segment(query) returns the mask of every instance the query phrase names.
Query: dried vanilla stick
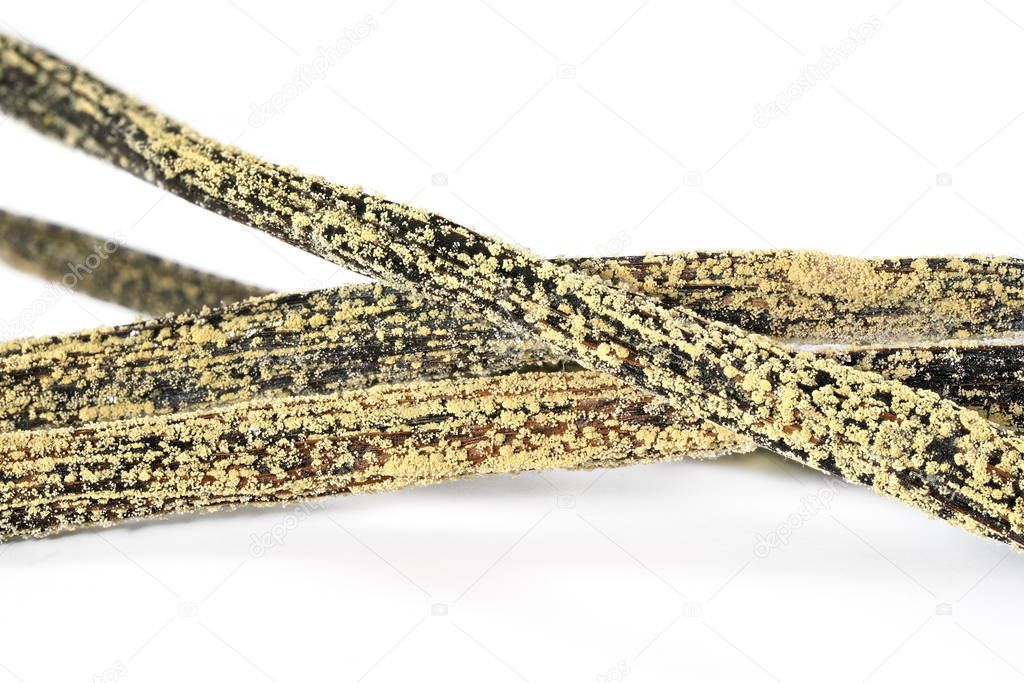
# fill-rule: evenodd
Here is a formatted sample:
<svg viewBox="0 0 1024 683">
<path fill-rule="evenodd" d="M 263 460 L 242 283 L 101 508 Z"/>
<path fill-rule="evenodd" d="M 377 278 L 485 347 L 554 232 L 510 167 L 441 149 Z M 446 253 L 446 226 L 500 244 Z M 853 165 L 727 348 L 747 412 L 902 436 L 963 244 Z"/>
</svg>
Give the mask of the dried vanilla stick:
<svg viewBox="0 0 1024 683">
<path fill-rule="evenodd" d="M 202 137 L 121 94 L 69 64 L 13 38 L 0 37 L 0 106 L 38 129 L 102 157 L 185 198 L 388 283 L 420 289 L 429 296 L 454 299 L 499 323 L 532 333 L 584 365 L 601 370 L 752 438 L 755 442 L 824 471 L 839 473 L 971 530 L 1015 545 L 1024 542 L 1024 510 L 1019 494 L 1020 462 L 1024 441 L 966 409 L 930 393 L 828 360 L 799 355 L 731 325 L 710 321 L 684 308 L 670 311 L 639 294 L 627 293 L 563 266 L 543 262 L 525 252 L 477 234 L 437 216 L 270 164 Z"/>
<path fill-rule="evenodd" d="M 157 420 L 119 420 L 44 433 L 45 447 L 26 457 L 0 457 L 0 479 L 12 482 L 0 490 L 8 506 L 0 515 L 1 536 L 41 535 L 93 524 L 249 503 L 287 502 L 302 497 L 424 484 L 455 477 L 553 467 L 592 467 L 752 450 L 753 444 L 721 428 L 647 399 L 611 381 L 575 376 L 563 379 L 521 372 L 509 361 L 519 357 L 512 337 L 476 372 L 518 371 L 486 383 L 470 380 L 389 387 L 327 396 L 319 403 L 289 396 L 340 390 L 378 376 L 373 367 L 391 367 L 388 382 L 412 381 L 424 373 L 411 362 L 433 343 L 439 372 L 458 368 L 459 359 L 479 351 L 472 335 L 449 339 L 454 329 L 474 329 L 484 339 L 489 325 L 459 326 L 449 314 L 411 296 L 382 306 L 379 286 L 335 289 L 330 303 L 320 293 L 282 296 L 176 319 L 174 329 L 152 333 L 156 321 L 119 328 L 100 342 L 90 332 L 9 345 L 7 358 L 18 363 L 2 374 L 24 380 L 12 394 L 31 399 L 21 411 L 50 416 L 44 427 L 78 422 L 83 414 L 100 420 L 175 409 L 191 411 Z M 843 360 L 946 393 L 980 387 L 973 404 L 986 411 L 1010 412 L 1004 400 L 1020 383 L 1013 358 L 973 360 L 958 354 L 994 351 L 1004 356 L 1010 346 L 959 341 L 935 343 L 923 348 L 842 349 Z M 643 285 L 654 297 L 673 302 L 687 299 L 679 289 L 705 292 L 712 281 L 692 278 L 710 262 L 744 263 L 750 254 L 718 255 L 687 255 L 583 264 L 632 287 Z M 370 331 L 406 327 L 406 354 L 379 340 L 360 353 L 362 374 L 329 375 L 313 388 L 305 378 L 332 339 L 376 339 Z M 786 299 L 808 298 L 792 321 L 821 320 L 823 335 L 829 312 L 840 304 L 857 317 L 846 286 L 813 298 L 800 292 L 806 285 L 794 284 Z M 207 344 L 230 330 L 244 329 L 264 340 L 257 355 L 180 342 L 168 349 L 146 343 L 147 338 L 180 340 L 198 331 Z M 1014 288 L 1018 284 L 997 261 L 981 261 L 981 273 L 962 274 L 958 285 L 969 289 Z M 423 413 L 409 412 L 409 396 L 444 396 L 459 413 L 435 412 L 427 422 L 433 435 L 445 434 L 444 440 L 425 438 Z M 161 267 L 161 263 L 127 258 L 107 266 L 123 270 L 115 277 L 128 285 L 133 297 L 153 297 L 145 288 L 162 278 L 131 277 L 137 263 Z M 930 285 L 895 309 L 905 310 L 949 290 L 949 267 L 914 278 Z M 770 296 L 757 276 L 751 287 L 716 264 L 714 289 L 747 292 L 757 302 Z M 383 442 L 360 425 L 381 420 L 381 409 L 362 410 L 367 396 L 404 397 L 388 403 L 388 424 L 394 425 Z M 46 260 L 46 233 L 56 228 L 60 244 L 81 244 L 87 254 L 89 239 L 65 239 L 70 231 L 36 223 L 28 228 L 39 248 L 28 250 Z M 821 255 L 780 253 L 770 261 L 775 271 L 804 272 L 806 261 Z M 307 443 L 321 444 L 316 467 L 283 467 Z M 348 311 L 329 337 L 310 318 Z M 223 363 L 188 374 L 190 364 L 219 354 Z M 344 355 L 350 343 L 335 343 L 334 361 L 343 368 L 355 362 Z M 871 307 L 864 331 L 871 337 L 884 322 Z M 161 386 L 187 398 L 172 406 L 159 399 Z M 253 423 L 270 412 L 275 418 L 252 440 Z M 63 395 L 68 399 L 59 409 L 47 412 L 44 407 Z M 266 318 L 278 301 L 287 301 L 287 311 Z M 524 394 L 525 386 L 542 392 L 544 403 Z M 285 315 L 292 319 L 285 334 L 274 324 Z M 747 265 L 754 271 L 767 265 L 763 254 Z M 486 401 L 464 401 L 468 386 Z M 97 374 L 97 368 L 112 368 L 119 381 Z M 31 434 L 11 435 L 15 443 L 32 443 Z M 183 391 L 181 377 L 193 377 L 194 385 Z M 198 273 L 215 290 L 216 276 Z M 244 396 L 254 401 L 219 408 Z M 47 379 L 58 373 L 62 392 Z M 537 356 L 552 368 L 558 358 Z M 317 356 L 306 360 L 304 349 L 316 349 Z M 110 342 L 115 337 L 131 342 L 128 347 Z M 781 275 L 770 280 L 774 288 L 786 280 Z M 992 324 L 983 312 L 976 325 Z M 343 419 L 350 436 L 337 433 Z M 264 315 L 246 309 L 257 302 Z M 208 329 L 199 321 L 217 319 Z M 382 298 L 404 296 L 393 290 Z M 248 377 L 238 369 L 256 368 Z M 167 376 L 185 367 L 180 378 Z M 273 470 L 278 475 L 252 477 Z"/>
<path fill-rule="evenodd" d="M 862 344 L 908 339 L 942 339 L 965 336 L 1002 335 L 1024 329 L 1024 261 L 1016 258 L 984 257 L 853 258 L 810 252 L 778 250 L 695 252 L 654 255 L 554 260 L 587 274 L 596 275 L 614 285 L 654 297 L 667 307 L 685 306 L 709 318 L 738 325 L 747 330 L 805 344 L 835 343 Z M 152 315 L 178 313 L 270 294 L 268 290 L 198 270 L 116 243 L 101 265 L 74 287 L 75 291 Z M 59 283 L 84 262 L 108 241 L 81 231 L 0 211 L 0 258 L 10 266 Z M 385 295 L 407 296 L 401 290 L 385 289 Z"/>
<path fill-rule="evenodd" d="M 180 316 L 173 332 L 164 328 L 155 338 L 178 341 L 168 349 L 142 342 L 157 321 L 116 329 L 131 349 L 107 341 L 83 343 L 90 333 L 37 341 L 34 351 L 8 355 L 20 368 L 4 368 L 3 374 L 28 379 L 13 396 L 31 397 L 26 410 L 48 415 L 77 423 L 79 415 L 65 405 L 42 413 L 57 395 L 96 401 L 96 387 L 111 409 L 94 416 L 103 421 L 62 429 L 9 435 L 15 451 L 0 458 L 0 498 L 8 504 L 0 513 L 0 536 L 44 535 L 56 531 L 135 518 L 253 503 L 287 502 L 302 497 L 387 489 L 479 474 L 557 467 L 596 467 L 751 450 L 752 442 L 599 376 L 583 372 L 523 373 L 508 362 L 515 352 L 514 340 L 506 339 L 509 355 L 498 354 L 478 372 L 512 372 L 486 381 L 422 382 L 324 395 L 367 379 L 359 374 L 329 377 L 312 389 L 302 381 L 311 361 L 301 358 L 306 345 L 324 351 L 323 325 L 295 324 L 282 336 L 257 315 L 243 322 L 245 306 L 208 313 L 216 329 L 201 326 L 197 316 Z M 1020 387 L 1019 362 L 963 359 L 962 352 L 1004 351 L 1009 346 L 959 341 L 912 347 L 831 350 L 846 361 L 943 392 L 970 393 L 980 410 L 1009 413 L 1004 400 Z M 477 344 L 445 339 L 457 326 L 447 321 L 421 335 L 414 330 L 443 320 L 438 311 L 352 305 L 346 295 L 372 288 L 357 287 L 333 291 L 338 299 L 312 315 L 348 310 L 344 322 L 331 322 L 338 338 L 374 338 L 367 330 L 406 327 L 406 353 L 395 351 L 393 344 L 370 343 L 359 355 L 366 368 L 390 367 L 389 381 L 408 382 L 422 373 L 409 362 L 434 343 L 438 369 L 455 368 L 463 353 L 474 354 Z M 172 409 L 159 401 L 160 387 L 181 386 L 166 375 L 222 352 L 221 369 L 206 365 L 176 409 L 189 411 L 154 420 L 122 419 L 146 412 L 167 413 Z M 207 345 L 231 329 L 245 329 L 265 339 L 257 356 L 179 341 L 199 330 Z M 288 467 L 312 443 L 320 444 L 315 466 Z M 423 397 L 444 401 L 445 408 L 426 415 L 409 407 L 429 405 Z M 118 366 L 119 383 L 112 383 L 96 369 Z M 290 304 L 288 316 L 308 321 L 312 316 Z M 344 344 L 335 344 L 336 362 L 347 367 Z M 47 379 L 57 372 L 65 391 L 55 392 Z M 226 372 L 249 366 L 258 369 L 252 377 Z M 985 368 L 984 374 L 957 373 L 963 367 Z M 273 353 L 274 342 L 284 339 L 286 354 Z M 33 382 L 41 381 L 46 392 L 31 391 Z M 259 301 L 267 307 L 288 295 Z M 182 352 L 174 364 L 167 357 L 176 349 Z M 381 422 L 390 425 L 385 437 L 378 433 Z M 298 365 L 278 362 L 299 355 Z M 388 395 L 385 413 L 376 401 Z M 24 444 L 38 444 L 21 455 Z M 226 404 L 250 396 L 250 402 Z"/>
<path fill-rule="evenodd" d="M 120 304 L 137 311 L 157 315 L 184 311 L 267 294 L 268 290 L 215 276 L 129 248 L 113 240 L 104 239 L 71 229 L 0 211 L 0 259 L 12 267 L 44 277 L 77 292 Z"/>
<path fill-rule="evenodd" d="M 317 496 L 386 490 L 474 475 L 542 468 L 606 467 L 657 460 L 753 450 L 754 444 L 608 377 L 593 372 L 515 374 L 499 377 L 385 386 L 319 397 L 253 401 L 207 411 L 100 423 L 74 428 L 0 433 L 0 538 L 46 534 L 129 519 L 249 504 L 276 503 Z"/>
<path fill-rule="evenodd" d="M 204 409 L 252 398 L 323 394 L 382 383 L 501 374 L 531 368 L 569 368 L 564 359 L 546 347 L 495 328 L 485 320 L 454 314 L 449 308 L 381 286 L 356 286 L 317 292 L 276 295 L 175 318 L 0 345 L 0 429 L 32 429 L 174 411 Z M 1014 264 L 992 258 L 954 267 L 951 259 L 930 259 L 941 267 L 917 267 L 912 278 L 888 262 L 865 262 L 810 253 L 683 254 L 636 259 L 584 260 L 572 264 L 615 280 L 616 286 L 640 288 L 667 306 L 697 302 L 711 318 L 757 317 L 765 300 L 785 299 L 774 317 L 759 316 L 755 323 L 789 337 L 794 329 L 837 342 L 831 323 L 841 307 L 851 326 L 870 339 L 884 335 L 890 323 L 878 313 L 877 301 L 857 301 L 844 276 L 810 287 L 802 280 L 803 274 L 827 262 L 836 273 L 847 267 L 858 275 L 870 263 L 890 295 L 886 304 L 904 318 L 902 331 L 925 336 L 930 318 L 910 311 L 946 307 L 950 327 L 984 329 L 1015 317 L 1024 305 L 996 306 L 991 291 L 1016 292 L 1021 283 Z M 890 343 L 876 348 L 842 349 L 842 362 L 905 380 L 913 386 L 931 389 L 993 415 L 1019 415 L 1021 400 L 1016 369 L 1022 354 L 1018 345 L 964 342 L 920 344 Z M 132 275 L 137 262 L 172 272 L 181 267 L 139 258 L 122 247 L 123 260 L 103 267 L 125 271 L 107 276 L 125 283 L 134 297 L 159 298 L 148 286 L 165 278 Z M 977 293 L 964 316 L 974 315 L 970 323 L 958 325 L 947 297 L 958 288 Z M 231 281 L 221 288 L 212 274 L 196 273 L 210 291 L 230 291 Z M 35 224 L 37 252 L 44 256 L 46 228 Z M 67 229 L 60 228 L 58 244 L 70 243 Z M 833 358 L 841 351 L 830 349 L 817 354 Z M 118 288 L 108 298 L 118 301 Z"/>
<path fill-rule="evenodd" d="M 519 372 L 494 377 L 398 384 L 317 396 L 266 398 L 200 411 L 91 423 L 77 427 L 0 433 L 0 537 L 36 535 L 139 518 L 364 491 L 380 491 L 482 474 L 552 468 L 591 468 L 751 451 L 756 446 L 750 441 L 607 377 L 587 371 L 543 373 Z"/>
</svg>

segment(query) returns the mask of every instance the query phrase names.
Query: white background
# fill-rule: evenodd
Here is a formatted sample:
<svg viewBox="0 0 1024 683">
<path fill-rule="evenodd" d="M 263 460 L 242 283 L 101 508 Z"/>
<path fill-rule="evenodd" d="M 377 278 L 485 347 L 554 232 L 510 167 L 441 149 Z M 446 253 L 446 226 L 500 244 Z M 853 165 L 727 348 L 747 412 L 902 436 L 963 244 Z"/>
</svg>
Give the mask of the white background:
<svg viewBox="0 0 1024 683">
<path fill-rule="evenodd" d="M 1007 0 L 866 2 L 562 2 L 380 0 L 334 3 L 132 2 L 2 4 L 0 27 L 46 46 L 206 133 L 279 161 L 412 202 L 549 255 L 715 248 L 800 247 L 858 256 L 983 252 L 1024 255 L 1023 111 L 1024 9 Z M 310 514 L 291 508 L 184 518 L 0 546 L 0 681 L 360 680 L 627 681 L 708 680 L 1014 680 L 1023 675 L 1024 560 L 1017 554 L 857 488 L 832 488 L 822 477 L 768 454 L 600 471 L 494 477 L 384 495 L 332 499 Z M 72 225 L 237 278 L 285 290 L 355 280 L 336 267 L 218 218 L 7 121 L 0 121 L 2 207 Z M 369 17 L 376 27 L 316 82 L 266 121 L 252 121 L 251 108 L 279 94 L 296 70 Z M 757 104 L 767 104 L 872 15 L 882 26 L 765 128 L 753 123 Z M 130 321 L 132 312 L 69 295 L 35 322 L 35 334 Z M 14 319 L 42 295 L 43 282 L 0 271 L 0 320 Z M 782 527 L 790 533 L 788 544 L 759 557 L 755 538 Z M 288 528 L 282 541 L 253 558 L 253 539 Z M 794 523 L 801 506 L 825 500 L 828 506 Z"/>
</svg>

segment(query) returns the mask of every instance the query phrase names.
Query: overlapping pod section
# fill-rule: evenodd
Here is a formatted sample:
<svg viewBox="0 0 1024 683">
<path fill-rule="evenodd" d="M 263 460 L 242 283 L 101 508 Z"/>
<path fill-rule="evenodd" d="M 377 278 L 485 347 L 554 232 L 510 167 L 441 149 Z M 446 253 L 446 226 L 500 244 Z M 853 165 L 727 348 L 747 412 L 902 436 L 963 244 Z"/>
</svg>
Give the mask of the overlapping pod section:
<svg viewBox="0 0 1024 683">
<path fill-rule="evenodd" d="M 1013 426 L 1020 417 L 1019 347 L 1012 342 L 973 341 L 964 337 L 1004 335 L 1021 327 L 1021 264 L 1014 260 L 972 258 L 861 260 L 791 252 L 685 254 L 628 259 L 548 262 L 434 215 L 270 163 L 201 136 L 62 60 L 15 39 L 0 36 L 0 108 L 37 129 L 116 165 L 181 197 L 377 279 L 377 285 L 296 294 L 269 294 L 124 249 L 87 291 L 154 312 L 194 310 L 121 328 L 9 343 L 0 352 L 5 367 L 0 440 L 0 532 L 11 537 L 169 512 L 403 486 L 478 473 L 548 467 L 589 467 L 763 447 L 897 499 L 985 536 L 1020 546 L 1024 542 L 1019 484 L 1023 441 Z M 55 251 L 87 248 L 87 238 L 62 228 L 4 215 L 4 258 L 53 277 Z"/>
</svg>

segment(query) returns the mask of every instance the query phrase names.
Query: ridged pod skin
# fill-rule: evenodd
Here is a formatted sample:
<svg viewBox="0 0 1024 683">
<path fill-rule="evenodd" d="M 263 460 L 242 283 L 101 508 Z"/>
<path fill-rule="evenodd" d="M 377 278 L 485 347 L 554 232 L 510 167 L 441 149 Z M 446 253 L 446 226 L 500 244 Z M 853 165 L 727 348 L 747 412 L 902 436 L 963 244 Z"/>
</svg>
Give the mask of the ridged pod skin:
<svg viewBox="0 0 1024 683">
<path fill-rule="evenodd" d="M 179 196 L 377 279 L 382 283 L 442 301 L 455 301 L 499 327 L 534 337 L 583 367 L 609 375 L 692 414 L 810 466 L 861 483 L 977 533 L 1020 546 L 1024 541 L 1024 502 L 1019 493 L 1024 438 L 932 392 L 821 356 L 798 352 L 728 322 L 715 321 L 688 307 L 668 308 L 641 291 L 620 288 L 562 263 L 544 262 L 525 251 L 482 236 L 444 218 L 268 162 L 212 141 L 131 99 L 70 64 L 15 39 L 0 36 L 0 107 L 39 130 L 105 159 Z M 803 277 L 811 282 L 842 277 L 829 259 L 819 259 Z M 865 297 L 882 296 L 865 271 L 849 282 Z"/>
</svg>

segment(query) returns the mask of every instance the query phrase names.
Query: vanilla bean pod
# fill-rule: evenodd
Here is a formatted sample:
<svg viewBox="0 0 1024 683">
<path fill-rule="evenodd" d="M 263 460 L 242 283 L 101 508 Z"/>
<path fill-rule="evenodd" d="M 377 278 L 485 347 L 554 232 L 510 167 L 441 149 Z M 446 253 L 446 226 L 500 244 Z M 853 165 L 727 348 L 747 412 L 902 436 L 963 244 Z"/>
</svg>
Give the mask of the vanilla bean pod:
<svg viewBox="0 0 1024 683">
<path fill-rule="evenodd" d="M 505 334 L 483 320 L 453 315 L 450 309 L 391 288 L 355 286 L 332 290 L 284 295 L 176 319 L 0 345 L 7 390 L 22 399 L 0 410 L 0 429 L 67 426 L 83 421 L 206 407 L 264 396 L 319 394 L 376 384 L 521 371 L 528 366 L 566 367 L 566 361 L 543 346 Z M 1024 272 L 1018 259 L 986 258 L 854 259 L 807 252 L 702 252 L 564 261 L 571 267 L 600 276 L 616 286 L 644 292 L 667 307 L 688 306 L 715 320 L 742 320 L 752 330 L 801 344 L 827 342 L 855 346 L 868 339 L 880 343 L 875 348 L 821 350 L 816 353 L 930 390 L 1015 426 L 1022 409 L 1020 342 L 930 339 L 936 335 L 976 333 L 1016 327 L 1024 316 Z M 121 246 L 104 266 L 106 281 L 121 285 L 89 292 L 128 307 L 144 299 L 154 311 L 177 303 L 181 310 L 202 308 L 213 291 L 222 300 L 249 298 L 263 291 Z M 15 254 L 12 264 L 59 282 L 70 263 L 84 262 L 97 248 L 96 236 L 0 211 L 0 255 Z M 189 286 L 179 290 L 169 284 L 183 272 Z M 885 292 L 882 296 L 863 297 L 864 289 Z M 826 270 L 834 276 L 823 280 L 812 276 Z M 184 340 L 170 345 L 150 340 Z"/>
<path fill-rule="evenodd" d="M 1024 329 L 1024 261 L 1016 258 L 980 257 L 852 258 L 805 251 L 776 250 L 699 252 L 553 260 L 623 288 L 653 296 L 667 307 L 685 306 L 709 318 L 738 325 L 746 330 L 806 344 L 834 343 L 863 344 L 904 339 L 941 339 L 971 335 L 1000 335 Z M 107 253 L 99 273 L 90 273 L 74 286 L 74 291 L 152 315 L 183 312 L 268 294 L 270 290 L 240 283 L 119 244 Z M 13 267 L 59 283 L 107 241 L 71 228 L 0 211 L 0 259 Z"/>
<path fill-rule="evenodd" d="M 242 505 L 280 503 L 319 496 L 387 490 L 485 474 L 552 468 L 591 468 L 748 452 L 756 446 L 750 441 L 607 377 L 586 371 L 555 373 L 516 373 L 495 377 L 388 385 L 315 397 L 265 398 L 211 409 L 138 419 L 124 419 L 40 432 L 7 432 L 0 435 L 0 537 L 36 536 L 94 525 L 107 525 L 132 519 Z"/>
<path fill-rule="evenodd" d="M 939 396 L 830 361 L 796 354 L 733 326 L 709 321 L 684 308 L 671 312 L 639 294 L 627 293 L 474 232 L 437 216 L 260 160 L 207 139 L 135 102 L 67 63 L 10 37 L 0 37 L 0 107 L 38 129 L 104 158 L 184 198 L 380 280 L 402 287 L 420 287 L 428 296 L 455 300 L 501 324 L 532 333 L 587 367 L 602 370 L 750 437 L 757 443 L 809 465 L 864 484 L 980 534 L 1018 545 L 1024 544 L 1024 516 L 1018 483 L 1024 440 Z"/>
<path fill-rule="evenodd" d="M 275 295 L 187 315 L 36 340 L 21 340 L 0 346 L 0 429 L 35 429 L 181 410 L 193 410 L 262 397 L 316 395 L 378 384 L 502 374 L 532 368 L 568 368 L 564 359 L 543 345 L 507 333 L 484 320 L 457 314 L 430 301 L 382 286 L 353 286 L 316 292 Z M 782 252 L 750 254 L 685 254 L 628 259 L 582 260 L 571 264 L 614 279 L 616 286 L 642 286 L 647 294 L 669 306 L 689 304 L 691 292 L 711 318 L 760 313 L 759 302 L 784 295 L 798 315 L 758 320 L 786 336 L 820 321 L 810 332 L 816 339 L 831 332 L 830 319 L 840 304 L 863 335 L 874 338 L 889 328 L 887 319 L 877 316 L 877 303 L 853 301 L 844 277 L 834 278 L 808 294 L 804 282 L 769 275 L 807 271 L 807 263 L 830 262 L 835 273 L 846 267 L 859 275 L 865 263 L 815 254 Z M 988 415 L 1016 415 L 1023 401 L 1016 369 L 1023 354 L 1017 344 L 976 344 L 965 341 L 913 345 L 893 343 L 875 348 L 819 351 L 821 357 L 841 356 L 843 362 L 958 399 Z M 898 310 L 929 306 L 951 290 L 950 280 L 973 291 L 1012 290 L 1020 284 L 1001 260 L 978 260 L 969 276 L 950 268 L 919 270 L 913 280 L 919 286 Z M 132 278 L 138 260 L 124 247 L 122 261 L 104 266 L 126 271 L 116 276 L 137 297 L 155 298 L 147 283 L 163 279 Z M 1001 309 L 988 305 L 973 323 L 983 328 L 1016 313 L 1017 307 Z M 745 292 L 750 302 L 738 303 L 732 293 L 722 301 L 705 297 L 711 282 L 718 292 Z M 210 274 L 198 273 L 194 276 L 225 292 Z M 885 278 L 889 289 L 896 291 L 903 276 Z M 906 315 L 904 331 L 916 331 L 909 322 L 927 317 Z M 866 320 L 857 320 L 858 307 L 868 307 Z"/>
<path fill-rule="evenodd" d="M 389 366 L 388 382 L 404 382 L 422 376 L 423 350 L 434 344 L 439 374 L 452 371 L 460 357 L 480 352 L 473 334 L 449 341 L 451 330 L 468 329 L 486 339 L 490 325 L 457 323 L 446 309 L 383 287 L 356 286 L 327 292 L 269 297 L 221 310 L 42 340 L 23 340 L 5 347 L 0 374 L 20 381 L 11 394 L 29 399 L 27 410 L 47 428 L 77 422 L 84 416 L 111 421 L 10 437 L 36 446 L 29 451 L 0 457 L 0 536 L 41 535 L 82 526 L 227 506 L 291 501 L 303 497 L 388 489 L 473 475 L 555 467 L 594 467 L 748 451 L 753 444 L 726 430 L 645 398 L 613 381 L 581 373 L 562 379 L 518 372 L 483 383 L 472 380 L 410 384 L 335 395 L 324 394 L 382 376 L 373 369 Z M 852 363 L 940 391 L 969 393 L 982 410 L 1016 414 L 1007 405 L 1020 383 L 1010 345 L 966 341 L 826 351 Z M 678 275 L 699 272 L 712 256 L 675 255 L 663 257 L 577 263 L 633 287 L 641 280 L 649 294 L 674 303 L 687 298 L 680 292 L 696 282 Z M 344 356 L 354 339 L 377 339 L 371 331 L 403 329 L 407 355 L 378 340 L 366 346 L 356 371 L 346 377 L 329 375 L 313 388 L 304 379 L 311 368 L 349 367 L 355 360 Z M 764 269 L 793 271 L 792 263 L 820 254 L 759 254 L 739 269 L 755 283 L 765 283 Z M 791 324 L 805 326 L 807 318 L 824 320 L 849 289 L 839 284 L 836 290 L 802 303 Z M 997 261 L 982 261 L 984 274 L 973 274 L 964 286 L 983 289 L 1016 286 Z M 517 340 L 507 336 L 488 363 L 478 363 L 478 373 L 512 370 Z M 264 340 L 257 355 L 217 346 L 241 329 Z M 716 266 L 717 288 L 747 291 L 758 302 L 770 295 Z M 409 413 L 407 407 L 425 396 L 446 397 L 459 412 Z M 189 375 L 195 385 L 183 392 L 181 381 L 166 376 L 214 354 L 223 362 Z M 391 413 L 363 409 L 366 395 L 402 397 L 389 403 Z M 944 292 L 949 269 L 921 273 L 920 281 L 935 280 L 927 291 Z M 322 444 L 315 465 L 289 466 L 313 442 Z M 173 409 L 190 411 L 157 420 L 110 419 Z M 338 353 L 325 365 L 303 355 L 311 347 L 320 354 L 333 343 Z M 887 322 L 869 317 L 862 330 L 873 337 Z M 160 388 L 170 389 L 180 398 L 173 406 L 160 401 Z M 118 277 L 127 283 L 135 260 L 129 259 L 112 266 L 127 270 Z M 273 413 L 253 440 L 252 421 Z M 365 426 L 382 420 L 390 425 L 386 436 Z M 962 352 L 998 353 L 975 363 Z M 751 255 L 735 254 L 715 257 L 742 264 Z M 117 383 L 96 371 L 114 366 Z M 344 417 L 352 433 L 335 434 Z M 464 402 L 468 385 L 477 400 Z M 343 320 L 322 321 L 344 310 Z M 61 402 L 56 415 L 44 406 Z M 531 387 L 533 400 L 525 400 L 524 387 Z M 856 319 L 856 304 L 844 304 Z M 250 377 L 236 371 L 254 367 Z M 145 290 L 143 277 L 132 285 Z M 800 299 L 800 286 L 788 296 Z M 225 406 L 246 397 L 254 401 Z M 203 342 L 185 342 L 193 334 Z M 314 405 L 308 396 L 324 396 Z M 48 378 L 58 376 L 59 390 Z"/>
<path fill-rule="evenodd" d="M 504 377 L 378 387 L 327 396 L 241 403 L 208 411 L 100 423 L 77 428 L 0 433 L 0 538 L 36 535 L 151 516 L 364 491 L 380 491 L 474 475 L 556 467 L 604 467 L 693 456 L 753 450 L 754 444 L 604 375 L 591 372 L 508 375 Z"/>
<path fill-rule="evenodd" d="M 12 267 L 44 277 L 77 292 L 119 304 L 137 311 L 155 315 L 184 311 L 266 294 L 268 290 L 240 283 L 227 278 L 211 276 L 195 269 L 126 247 L 116 241 L 5 212 L 0 210 L 0 259 Z"/>
<path fill-rule="evenodd" d="M 520 373 L 450 381 L 414 382 L 315 396 L 267 398 L 141 419 L 118 419 L 73 427 L 0 433 L 0 538 L 35 535 L 153 516 L 348 493 L 380 491 L 484 474 L 553 468 L 591 468 L 748 452 L 756 446 L 749 440 L 605 376 L 586 371 L 550 373 Z"/>
</svg>

